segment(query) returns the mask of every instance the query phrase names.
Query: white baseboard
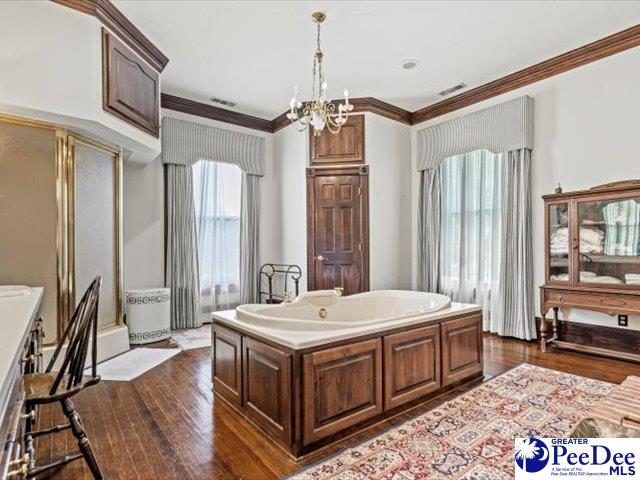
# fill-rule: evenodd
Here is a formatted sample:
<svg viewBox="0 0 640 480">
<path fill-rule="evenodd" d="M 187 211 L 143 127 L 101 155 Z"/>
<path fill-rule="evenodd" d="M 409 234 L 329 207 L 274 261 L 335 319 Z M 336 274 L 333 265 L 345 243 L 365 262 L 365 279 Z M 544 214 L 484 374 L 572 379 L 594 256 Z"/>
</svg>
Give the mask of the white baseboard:
<svg viewBox="0 0 640 480">
<path fill-rule="evenodd" d="M 97 360 L 100 362 L 109 359 L 129 350 L 129 343 L 128 328 L 124 325 L 112 327 L 98 332 L 98 337 Z M 55 345 L 43 347 L 43 358 L 45 367 L 48 364 L 55 350 Z M 57 359 L 62 360 L 66 346 Z M 90 362 L 91 354 L 90 351 L 86 359 Z"/>
</svg>

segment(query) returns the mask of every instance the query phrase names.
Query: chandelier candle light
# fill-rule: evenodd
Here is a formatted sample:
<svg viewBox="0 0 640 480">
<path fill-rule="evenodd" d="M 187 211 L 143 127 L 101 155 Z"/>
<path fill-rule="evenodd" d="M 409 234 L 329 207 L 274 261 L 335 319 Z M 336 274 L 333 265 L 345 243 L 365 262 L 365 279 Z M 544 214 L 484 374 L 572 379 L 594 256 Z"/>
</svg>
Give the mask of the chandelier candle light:
<svg viewBox="0 0 640 480">
<path fill-rule="evenodd" d="M 338 113 L 335 112 L 336 106 L 327 96 L 327 84 L 324 78 L 323 68 L 323 53 L 321 49 L 320 36 L 321 24 L 327 16 L 322 12 L 314 12 L 311 17 L 317 25 L 317 48 L 314 55 L 312 100 L 303 104 L 298 98 L 298 87 L 294 87 L 294 95 L 290 102 L 290 110 L 286 117 L 298 126 L 298 130 L 303 131 L 311 126 L 313 127 L 314 135 L 320 135 L 326 126 L 332 134 L 337 134 L 348 119 L 349 114 L 353 109 L 353 105 L 349 103 L 348 90 L 344 90 L 344 103 L 338 104 Z"/>
</svg>

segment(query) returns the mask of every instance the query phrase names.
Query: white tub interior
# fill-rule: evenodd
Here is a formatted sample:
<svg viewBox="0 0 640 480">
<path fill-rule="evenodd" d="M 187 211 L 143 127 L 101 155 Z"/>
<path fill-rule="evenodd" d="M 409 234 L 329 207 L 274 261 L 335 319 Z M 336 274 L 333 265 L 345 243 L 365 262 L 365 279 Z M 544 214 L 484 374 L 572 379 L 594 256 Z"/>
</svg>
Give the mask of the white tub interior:
<svg viewBox="0 0 640 480">
<path fill-rule="evenodd" d="M 323 330 L 348 328 L 432 313 L 451 307 L 451 300 L 447 296 L 433 293 L 406 291 L 387 290 L 370 292 L 340 298 L 332 291 L 311 292 L 299 296 L 294 302 L 277 305 L 241 305 L 236 309 L 237 319 L 251 324 L 287 330 Z"/>
</svg>

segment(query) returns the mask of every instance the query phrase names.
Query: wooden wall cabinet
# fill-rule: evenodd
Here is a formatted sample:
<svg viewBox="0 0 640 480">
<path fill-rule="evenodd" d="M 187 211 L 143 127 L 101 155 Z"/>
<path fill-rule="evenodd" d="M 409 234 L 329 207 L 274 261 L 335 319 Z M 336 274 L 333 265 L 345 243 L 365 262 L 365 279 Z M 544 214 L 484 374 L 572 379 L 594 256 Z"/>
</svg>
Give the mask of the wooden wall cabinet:
<svg viewBox="0 0 640 480">
<path fill-rule="evenodd" d="M 314 134 L 313 129 L 309 129 L 310 160 L 310 164 L 316 166 L 322 165 L 349 164 L 361 164 L 365 162 L 364 125 L 365 119 L 364 115 L 351 115 L 348 120 L 342 127 L 339 133 L 333 134 L 326 129 L 319 135 Z"/>
<path fill-rule="evenodd" d="M 108 112 L 141 129 L 157 137 L 159 136 L 159 114 L 160 102 L 159 73 L 151 67 L 127 46 L 113 35 L 103 28 L 102 32 L 103 44 L 103 109 Z"/>
<path fill-rule="evenodd" d="M 482 315 L 477 315 L 472 317 L 449 321 L 441 323 L 442 361 L 442 385 L 444 386 L 456 383 L 463 379 L 481 373 L 483 368 Z"/>
<path fill-rule="evenodd" d="M 302 380 L 303 384 L 303 444 L 306 445 L 374 416 L 382 412 L 382 348 L 380 338 L 360 342 L 307 354 L 303 358 Z"/>
<path fill-rule="evenodd" d="M 243 337 L 243 364 L 242 371 L 244 394 L 244 407 L 248 416 L 265 431 L 285 445 L 290 444 L 291 437 L 291 355 L 249 337 Z"/>
<path fill-rule="evenodd" d="M 384 399 L 385 410 L 389 410 L 440 389 L 441 385 L 440 358 L 440 328 L 438 324 L 385 336 L 383 340 L 384 344 L 384 376 L 385 380 Z"/>
<path fill-rule="evenodd" d="M 212 369 L 213 385 L 217 393 L 236 406 L 240 406 L 242 402 L 242 353 L 241 349 L 242 337 L 239 333 L 215 323 L 212 328 L 212 344 L 213 348 Z"/>
<path fill-rule="evenodd" d="M 597 186 L 591 189 L 543 196 L 545 212 L 545 284 L 540 287 L 542 316 L 543 320 L 550 308 L 554 313 L 551 333 L 545 320 L 540 323 L 541 349 L 546 352 L 548 345 L 610 357 L 640 362 L 640 331 L 618 328 L 617 315 L 639 315 L 640 309 L 640 180 L 630 180 Z M 558 321 L 559 308 L 585 309 L 611 315 L 611 325 L 604 326 Z"/>
</svg>

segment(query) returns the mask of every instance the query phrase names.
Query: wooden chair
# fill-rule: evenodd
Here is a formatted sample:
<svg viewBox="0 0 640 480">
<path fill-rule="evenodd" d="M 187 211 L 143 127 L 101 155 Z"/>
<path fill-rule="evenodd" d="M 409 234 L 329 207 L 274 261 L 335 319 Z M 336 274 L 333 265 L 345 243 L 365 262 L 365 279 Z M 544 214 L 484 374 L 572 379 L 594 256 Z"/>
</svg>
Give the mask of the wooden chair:
<svg viewBox="0 0 640 480">
<path fill-rule="evenodd" d="M 96 366 L 97 352 L 97 327 L 99 294 L 102 278 L 96 277 L 84 294 L 62 336 L 44 373 L 27 374 L 24 378 L 24 383 L 27 411 L 33 411 L 37 405 L 59 402 L 69 423 L 42 430 L 29 432 L 25 435 L 25 444 L 33 446 L 33 440 L 39 436 L 56 433 L 70 428 L 78 443 L 79 451 L 49 464 L 38 466 L 33 463 L 27 471 L 27 478 L 31 478 L 51 469 L 59 467 L 84 456 L 84 458 L 95 479 L 103 479 L 99 465 L 87 436 L 82 422 L 70 398 L 84 389 L 99 382 L 100 378 L 97 374 Z M 91 375 L 84 375 L 90 338 L 91 340 Z M 59 369 L 56 373 L 52 371 L 66 342 L 67 349 Z"/>
</svg>

